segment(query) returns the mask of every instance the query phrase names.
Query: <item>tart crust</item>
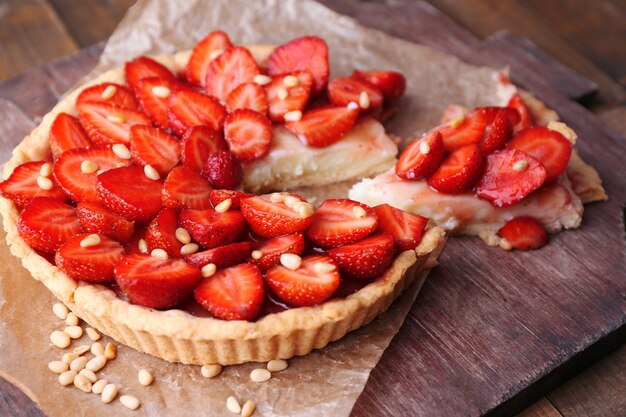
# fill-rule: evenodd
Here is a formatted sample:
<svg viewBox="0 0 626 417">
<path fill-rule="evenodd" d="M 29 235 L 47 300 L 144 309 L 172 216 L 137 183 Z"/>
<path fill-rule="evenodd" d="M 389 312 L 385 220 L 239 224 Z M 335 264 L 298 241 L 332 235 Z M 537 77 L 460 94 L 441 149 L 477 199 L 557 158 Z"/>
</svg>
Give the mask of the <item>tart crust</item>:
<svg viewBox="0 0 626 417">
<path fill-rule="evenodd" d="M 254 361 L 266 361 L 303 355 L 320 348 L 371 321 L 387 309 L 391 304 L 417 277 L 423 278 L 437 263 L 437 259 L 445 244 L 445 232 L 439 227 L 428 228 L 417 248 L 399 254 L 392 265 L 382 277 L 345 298 L 333 299 L 317 306 L 296 308 L 268 315 L 254 322 L 240 321 L 224 321 L 209 317 L 196 317 L 182 310 L 159 311 L 128 303 L 103 286 L 78 282 L 70 278 L 57 267 L 38 254 L 22 239 L 17 230 L 18 210 L 10 200 L 0 198 L 0 205 L 7 242 L 12 254 L 21 259 L 22 265 L 60 300 L 91 326 L 121 342 L 138 350 L 170 361 L 197 365 L 218 363 L 226 365 Z M 19 165 L 25 162 L 50 158 L 48 134 L 52 122 L 60 112 L 76 115 L 74 103 L 78 94 L 86 87 L 103 82 L 115 82 L 124 84 L 124 72 L 121 67 L 104 73 L 65 96 L 42 120 L 39 126 L 16 147 L 4 170 L 5 179 Z M 156 57 L 158 61 L 177 72 L 185 66 L 191 53 L 187 52 Z M 248 46 L 257 61 L 262 63 L 272 50 L 272 46 Z"/>
</svg>

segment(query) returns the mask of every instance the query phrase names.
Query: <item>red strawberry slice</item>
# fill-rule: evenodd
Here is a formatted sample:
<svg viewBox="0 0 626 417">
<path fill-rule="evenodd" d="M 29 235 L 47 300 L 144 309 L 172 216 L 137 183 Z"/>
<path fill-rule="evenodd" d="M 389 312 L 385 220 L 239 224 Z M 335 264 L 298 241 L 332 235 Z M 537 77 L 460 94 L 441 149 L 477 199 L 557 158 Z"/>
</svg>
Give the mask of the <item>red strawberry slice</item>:
<svg viewBox="0 0 626 417">
<path fill-rule="evenodd" d="M 313 83 L 313 76 L 307 71 L 296 72 L 272 77 L 272 81 L 264 87 L 269 105 L 269 116 L 272 121 L 277 122 L 283 122 L 285 113 L 298 110 L 303 111 L 305 109 L 311 94 L 311 90 Z M 297 85 L 289 86 L 285 84 L 285 78 L 291 76 L 296 77 L 298 81 Z"/>
<path fill-rule="evenodd" d="M 250 255 L 251 247 L 251 242 L 238 242 L 205 251 L 192 254 L 185 257 L 187 262 L 200 268 L 210 263 L 215 264 L 218 269 L 222 269 L 245 262 Z"/>
<path fill-rule="evenodd" d="M 207 94 L 215 97 L 220 100 L 226 100 L 231 91 L 241 84 L 253 82 L 255 76 L 260 74 L 259 69 L 252 55 L 246 48 L 240 47 L 232 47 L 227 49 L 210 63 L 206 75 L 206 82 L 205 86 Z"/>
<path fill-rule="evenodd" d="M 46 253 L 54 253 L 64 243 L 70 238 L 80 233 L 79 221 L 74 208 L 53 198 L 47 197 L 36 197 L 28 204 L 20 214 L 17 227 L 20 235 L 29 246 L 36 250 Z"/>
<path fill-rule="evenodd" d="M 394 250 L 394 239 L 390 236 L 386 234 L 377 234 L 354 243 L 331 249 L 327 253 L 338 265 L 341 271 L 350 277 L 354 279 L 367 281 L 381 276 L 390 266 L 393 260 Z"/>
<path fill-rule="evenodd" d="M 403 179 L 412 180 L 419 180 L 430 176 L 438 169 L 444 157 L 444 146 L 441 134 L 435 130 L 422 138 L 413 142 L 402 152 L 396 165 L 396 174 Z"/>
<path fill-rule="evenodd" d="M 130 132 L 130 148 L 132 159 L 135 164 L 143 166 L 149 164 L 163 176 L 179 164 L 180 142 L 175 138 L 159 128 L 141 125 L 136 125 L 131 127 Z"/>
<path fill-rule="evenodd" d="M 0 183 L 0 195 L 12 201 L 19 207 L 23 207 L 35 197 L 50 197 L 58 200 L 62 202 L 66 201 L 67 197 L 60 186 L 52 177 L 48 177 L 52 182 L 52 188 L 46 191 L 38 186 L 37 179 L 40 175 L 41 168 L 45 164 L 52 164 L 44 161 L 37 161 L 35 162 L 26 162 L 16 167 L 7 180 Z"/>
<path fill-rule="evenodd" d="M 476 186 L 476 192 L 479 197 L 489 200 L 495 207 L 504 207 L 517 203 L 545 183 L 547 172 L 541 163 L 531 156 L 515 149 L 497 151 L 487 157 L 484 174 Z"/>
<path fill-rule="evenodd" d="M 84 89 L 77 97 L 76 102 L 78 104 L 85 102 L 103 102 L 117 105 L 123 108 L 134 110 L 138 110 L 138 103 L 132 91 L 126 87 L 115 83 L 105 82 Z"/>
<path fill-rule="evenodd" d="M 191 169 L 197 172 L 201 172 L 209 154 L 213 152 L 228 150 L 228 144 L 223 137 L 221 133 L 208 126 L 194 126 L 186 131 L 181 140 L 181 159 L 182 165 Z"/>
<path fill-rule="evenodd" d="M 235 155 L 228 151 L 218 151 L 208 155 L 202 174 L 208 180 L 212 187 L 220 189 L 234 189 L 239 187 L 243 179 L 243 170 L 241 164 Z"/>
<path fill-rule="evenodd" d="M 160 127 L 164 129 L 169 128 L 169 120 L 167 115 L 168 109 L 168 98 L 171 93 L 182 86 L 173 79 L 168 77 L 150 77 L 142 79 L 138 83 L 135 91 L 144 112 Z"/>
<path fill-rule="evenodd" d="M 491 124 L 495 119 L 499 113 L 504 112 L 509 119 L 512 125 L 517 125 L 520 121 L 520 113 L 515 109 L 511 107 L 486 106 L 484 107 L 477 107 L 474 111 L 481 114 L 481 115 L 485 120 L 487 124 Z"/>
<path fill-rule="evenodd" d="M 92 143 L 83 127 L 80 123 L 79 119 L 66 113 L 59 113 L 51 125 L 49 136 L 49 141 L 52 152 L 58 158 L 64 152 L 71 149 L 90 147 Z"/>
<path fill-rule="evenodd" d="M 520 150 L 530 155 L 538 160 L 547 169 L 547 182 L 556 180 L 566 169 L 570 159 L 572 151 L 572 144 L 560 133 L 545 127 L 535 126 L 518 132 L 506 147 Z"/>
<path fill-rule="evenodd" d="M 127 83 L 133 91 L 138 91 L 138 84 L 140 80 L 151 77 L 160 77 L 175 80 L 174 74 L 166 67 L 153 59 L 144 56 L 142 56 L 126 63 L 125 68 L 125 74 Z"/>
<path fill-rule="evenodd" d="M 281 255 L 287 253 L 301 255 L 305 249 L 305 242 L 303 234 L 300 232 L 289 234 L 265 240 L 255 241 L 252 242 L 252 248 L 256 251 L 260 252 L 261 257 L 257 259 L 252 258 L 254 263 L 257 264 L 262 271 L 266 271 L 271 268 L 279 264 Z"/>
<path fill-rule="evenodd" d="M 302 218 L 298 211 L 293 208 L 289 207 L 284 202 L 272 202 L 270 195 L 261 195 L 240 200 L 241 210 L 252 231 L 259 236 L 269 238 L 301 231 L 307 228 L 312 223 L 312 216 Z M 296 194 L 290 194 L 301 202 L 307 200 Z"/>
<path fill-rule="evenodd" d="M 482 175 L 484 164 L 483 158 L 478 145 L 467 145 L 454 151 L 448 155 L 437 170 L 428 180 L 428 184 L 440 192 L 454 194 L 461 193 L 470 190 Z"/>
<path fill-rule="evenodd" d="M 85 201 L 92 202 L 99 202 L 96 190 L 97 174 L 100 170 L 105 171 L 123 165 L 128 165 L 129 161 L 118 157 L 110 148 L 91 147 L 91 148 L 74 149 L 64 152 L 57 160 L 54 166 L 54 176 L 67 195 L 73 200 L 77 202 Z M 80 168 L 85 160 L 97 164 L 97 171 L 86 173 Z"/>
<path fill-rule="evenodd" d="M 132 166 L 112 169 L 98 175 L 96 187 L 99 199 L 103 205 L 113 212 L 131 221 L 148 222 L 162 209 L 161 196 L 162 182 L 151 179 L 146 176 L 142 167 Z"/>
<path fill-rule="evenodd" d="M 326 42 L 319 37 L 305 36 L 290 41 L 276 48 L 268 58 L 267 69 L 270 76 L 280 75 L 300 71 L 308 71 L 313 77 L 315 81 L 312 90 L 313 96 L 324 90 L 328 81 L 329 73 L 328 48 Z"/>
<path fill-rule="evenodd" d="M 230 198 L 232 202 L 231 209 L 239 209 L 241 200 L 252 196 L 254 195 L 237 191 L 229 190 L 212 190 L 210 196 L 210 200 L 214 207 L 221 203 L 223 201 Z"/>
<path fill-rule="evenodd" d="M 85 102 L 77 105 L 80 122 L 85 128 L 91 140 L 97 144 L 105 145 L 119 143 L 129 143 L 130 127 L 135 124 L 146 125 L 151 125 L 151 121 L 146 115 L 141 112 L 121 107 L 117 105 L 101 102 Z"/>
<path fill-rule="evenodd" d="M 207 125 L 220 132 L 226 115 L 226 111 L 216 98 L 191 90 L 184 89 L 173 92 L 168 98 L 168 118 L 171 128 L 179 137 L 183 136 L 187 130 L 195 126 L 203 125 Z"/>
<path fill-rule="evenodd" d="M 530 217 L 519 217 L 508 221 L 498 232 L 505 239 L 515 248 L 521 250 L 526 250 L 537 249 L 545 245 L 548 240 L 548 236 L 546 232 L 538 221 Z"/>
<path fill-rule="evenodd" d="M 226 118 L 224 125 L 224 136 L 229 145 L 230 150 L 242 161 L 251 161 L 262 157 L 268 153 L 271 145 L 272 135 L 272 128 L 270 120 L 265 116 L 253 110 L 247 109 L 238 109 L 229 114 Z"/>
<path fill-rule="evenodd" d="M 378 231 L 389 234 L 395 241 L 396 246 L 402 251 L 410 250 L 414 250 L 421 241 L 424 230 L 428 222 L 428 219 L 419 215 L 410 213 L 393 207 L 387 204 L 383 204 L 373 207 L 378 219 Z"/>
<path fill-rule="evenodd" d="M 203 280 L 194 292 L 195 299 L 214 316 L 223 320 L 252 320 L 257 317 L 261 309 L 265 295 L 264 286 L 260 270 L 254 264 L 246 263 L 217 271 L 214 275 Z"/>
<path fill-rule="evenodd" d="M 328 86 L 328 96 L 331 103 L 340 106 L 346 106 L 352 102 L 359 104 L 361 95 L 366 92 L 369 102 L 366 107 L 362 107 L 362 110 L 378 109 L 383 105 L 383 93 L 379 88 L 365 80 L 354 77 L 341 77 L 331 81 Z"/>
<path fill-rule="evenodd" d="M 210 63 L 215 59 L 215 55 L 233 46 L 227 34 L 221 30 L 217 30 L 210 33 L 195 46 L 188 61 L 186 73 L 187 79 L 190 83 L 199 86 L 204 86 L 205 84 L 207 73 Z"/>
<path fill-rule="evenodd" d="M 383 94 L 386 104 L 395 102 L 404 94 L 406 87 L 406 79 L 401 73 L 393 71 L 373 70 L 364 71 L 360 70 L 355 70 L 352 77 L 359 78 L 365 80 L 379 88 Z"/>
<path fill-rule="evenodd" d="M 84 202 L 77 205 L 76 211 L 82 231 L 86 233 L 96 233 L 101 234 L 121 243 L 129 242 L 133 238 L 134 230 L 134 223 L 112 213 L 101 205 L 88 202 Z"/>
<path fill-rule="evenodd" d="M 235 242 L 239 240 L 246 232 L 246 224 L 242 214 L 238 211 L 229 211 L 222 213 L 217 212 L 211 209 L 201 210 L 187 209 L 183 209 L 180 214 L 179 220 L 181 226 L 188 230 L 194 240 L 204 247 L 209 249 Z"/>
<path fill-rule="evenodd" d="M 340 277 L 337 265 L 330 256 L 313 255 L 302 258 L 302 265 L 296 270 L 291 270 L 281 265 L 275 266 L 266 272 L 265 280 L 276 295 L 283 301 L 292 306 L 299 307 L 319 304 L 329 299 L 335 292 L 339 286 L 340 281 Z M 315 265 L 318 263 L 329 264 L 336 268 L 328 272 L 317 272 Z"/>
<path fill-rule="evenodd" d="M 312 223 L 306 232 L 307 237 L 313 242 L 323 248 L 331 248 L 356 242 L 373 233 L 377 227 L 377 217 L 373 209 L 364 204 L 348 199 L 330 199 L 323 202 L 316 210 Z"/>
<path fill-rule="evenodd" d="M 353 109 L 348 107 L 332 106 L 326 106 L 306 111 L 299 121 L 285 123 L 285 127 L 295 135 L 305 144 L 312 147 L 326 147 L 340 140 L 353 126 L 359 113 L 358 109 Z"/>
<path fill-rule="evenodd" d="M 195 171 L 185 167 L 176 167 L 167 175 L 162 192 L 162 202 L 165 207 L 176 208 L 207 209 L 212 207 L 210 197 L 212 189 L 207 180 Z"/>
<path fill-rule="evenodd" d="M 226 105 L 230 113 L 231 112 L 237 109 L 250 109 L 266 115 L 268 111 L 268 101 L 264 89 L 259 85 L 253 82 L 251 83 L 244 83 L 233 89 L 228 95 L 226 99 Z"/>
<path fill-rule="evenodd" d="M 495 118 L 491 125 L 487 129 L 487 133 L 481 144 L 481 148 L 483 155 L 487 155 L 505 147 L 506 143 L 513 138 L 513 124 L 510 119 L 504 111 L 500 111 Z"/>
<path fill-rule="evenodd" d="M 124 245 L 126 254 L 128 255 L 131 254 L 146 253 L 147 249 L 147 243 L 144 247 L 147 227 L 139 225 L 131 240 Z M 141 243 L 142 248 L 140 248 L 140 242 L 143 240 L 142 245 Z"/>
<path fill-rule="evenodd" d="M 441 127 L 433 129 L 439 131 L 443 139 L 445 152 L 450 153 L 464 146 L 480 143 L 483 138 L 486 129 L 489 122 L 484 113 L 474 110 L 459 120 L 454 120 Z"/>
<path fill-rule="evenodd" d="M 69 239 L 60 247 L 55 256 L 55 263 L 61 270 L 71 278 L 91 282 L 100 283 L 112 280 L 114 276 L 114 268 L 116 264 L 124 255 L 124 250 L 120 243 L 110 239 L 104 235 L 97 234 L 100 240 L 99 244 L 92 246 L 85 247 L 81 246 L 81 242 L 92 234 L 87 233 L 80 234 Z"/>
<path fill-rule="evenodd" d="M 520 117 L 519 123 L 514 123 L 516 130 L 520 130 L 536 125 L 534 117 L 524 102 L 520 95 L 516 93 L 512 96 L 507 105 L 507 107 L 512 108 L 517 110 Z"/>
<path fill-rule="evenodd" d="M 158 259 L 146 254 L 132 254 L 124 257 L 115 265 L 115 278 L 122 291 L 132 303 L 155 309 L 166 309 L 174 307 L 186 300 L 191 294 L 194 288 L 201 281 L 201 274 L 199 269 L 181 260 L 169 258 L 165 260 Z"/>
<path fill-rule="evenodd" d="M 162 249 L 166 251 L 170 257 L 179 258 L 183 257 L 180 252 L 183 245 L 176 237 L 176 230 L 178 227 L 178 215 L 176 210 L 171 208 L 163 208 L 149 224 L 146 234 L 146 240 L 149 251 L 156 249 Z"/>
</svg>

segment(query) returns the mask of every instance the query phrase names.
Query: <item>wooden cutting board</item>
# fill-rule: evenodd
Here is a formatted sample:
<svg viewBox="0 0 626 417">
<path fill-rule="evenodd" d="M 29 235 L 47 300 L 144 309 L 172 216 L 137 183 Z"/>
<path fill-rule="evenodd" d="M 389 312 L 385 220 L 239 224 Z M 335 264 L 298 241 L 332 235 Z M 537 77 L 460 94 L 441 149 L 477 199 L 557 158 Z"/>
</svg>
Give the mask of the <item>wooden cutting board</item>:
<svg viewBox="0 0 626 417">
<path fill-rule="evenodd" d="M 579 133 L 578 148 L 584 158 L 598 169 L 610 198 L 609 202 L 587 206 L 582 228 L 559 234 L 542 250 L 528 253 L 504 251 L 487 247 L 476 238 L 453 238 L 441 258 L 441 265 L 430 277 L 401 330 L 374 371 L 353 412 L 354 416 L 407 415 L 434 416 L 472 415 L 510 415 L 536 399 L 594 359 L 626 341 L 626 256 L 624 250 L 623 206 L 626 201 L 625 139 L 607 131 L 600 121 L 576 102 L 594 92 L 595 85 L 552 59 L 525 40 L 503 32 L 481 42 L 426 3 L 387 5 L 336 1 L 328 5 L 388 33 L 457 55 L 472 63 L 494 66 L 510 65 L 513 80 L 538 95 Z M 12 147 L 34 126 L 32 120 L 45 114 L 63 93 L 95 64 L 102 45 L 96 45 L 75 55 L 52 62 L 41 69 L 27 73 L 0 86 L 0 109 L 5 131 L 11 131 L 11 141 L 5 140 L 0 155 L 6 161 Z"/>
</svg>

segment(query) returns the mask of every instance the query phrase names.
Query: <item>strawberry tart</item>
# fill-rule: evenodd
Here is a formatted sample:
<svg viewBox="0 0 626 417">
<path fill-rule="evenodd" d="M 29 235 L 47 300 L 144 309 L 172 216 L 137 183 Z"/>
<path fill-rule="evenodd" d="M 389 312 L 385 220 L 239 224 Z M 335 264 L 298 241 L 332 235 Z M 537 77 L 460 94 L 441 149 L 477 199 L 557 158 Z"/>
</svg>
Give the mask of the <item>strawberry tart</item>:
<svg viewBox="0 0 626 417">
<path fill-rule="evenodd" d="M 193 364 L 228 364 L 290 358 L 324 346 L 376 318 L 418 276 L 434 266 L 446 239 L 442 228 L 429 225 L 426 218 L 384 204 L 368 205 L 348 199 L 326 199 L 316 208 L 293 189 L 304 186 L 322 189 L 332 183 L 376 175 L 394 166 L 397 146 L 380 123 L 406 89 L 403 75 L 390 71 L 356 71 L 353 75 L 329 80 L 328 48 L 321 38 L 303 37 L 279 46 L 234 46 L 224 32 L 212 32 L 191 51 L 153 58 L 142 56 L 108 72 L 65 96 L 43 119 L 40 125 L 15 148 L 0 186 L 0 206 L 11 252 L 22 260 L 23 265 L 75 313 L 96 328 L 132 348 L 172 361 Z"/>
</svg>

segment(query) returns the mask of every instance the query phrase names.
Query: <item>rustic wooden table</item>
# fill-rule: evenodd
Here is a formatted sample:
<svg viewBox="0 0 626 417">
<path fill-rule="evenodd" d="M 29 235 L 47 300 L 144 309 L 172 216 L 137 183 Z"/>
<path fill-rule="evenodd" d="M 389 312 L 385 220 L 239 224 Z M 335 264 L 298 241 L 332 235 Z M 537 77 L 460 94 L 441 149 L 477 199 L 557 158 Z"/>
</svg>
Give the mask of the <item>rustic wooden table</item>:
<svg viewBox="0 0 626 417">
<path fill-rule="evenodd" d="M 598 85 L 598 92 L 585 100 L 585 104 L 615 130 L 626 132 L 626 52 L 626 3 L 618 0 L 597 0 L 592 3 L 582 0 L 559 1 L 515 0 L 504 2 L 497 0 L 427 0 L 481 39 L 499 30 L 506 29 L 531 40 L 552 56 Z M 37 67 L 55 58 L 70 54 L 107 38 L 134 0 L 0 0 L 0 82 Z M 526 417 L 611 416 L 626 416 L 626 347 L 623 346 L 545 396 L 519 415 Z M 0 378 L 0 416 L 43 416 L 36 406 L 22 392 Z M 346 12 L 352 11 L 356 0 L 333 1 L 326 0 L 327 5 Z M 405 0 L 379 0 L 393 8 Z"/>
</svg>

